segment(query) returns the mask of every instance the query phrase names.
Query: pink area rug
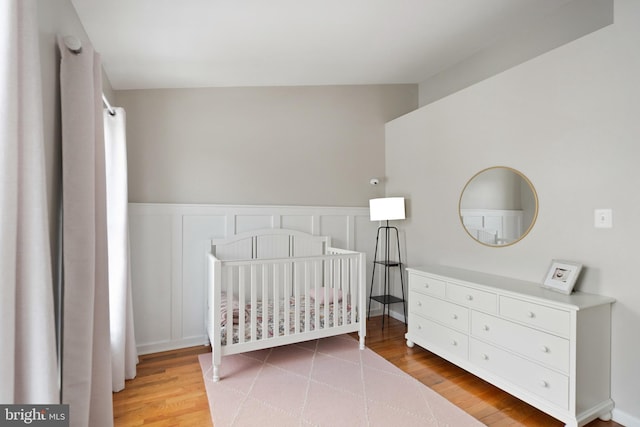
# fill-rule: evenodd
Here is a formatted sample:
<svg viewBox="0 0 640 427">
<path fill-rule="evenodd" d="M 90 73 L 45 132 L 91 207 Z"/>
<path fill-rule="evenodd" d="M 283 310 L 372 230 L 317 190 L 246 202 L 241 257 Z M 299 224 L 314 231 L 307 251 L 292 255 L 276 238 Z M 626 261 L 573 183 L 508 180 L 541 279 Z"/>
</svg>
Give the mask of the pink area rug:
<svg viewBox="0 0 640 427">
<path fill-rule="evenodd" d="M 221 368 L 221 380 L 215 384 L 212 380 L 211 354 L 200 354 L 200 362 L 204 376 L 214 427 L 237 426 L 437 426 L 482 426 L 482 424 L 435 392 L 408 375 L 369 349 L 360 352 L 357 340 L 346 335 L 247 353 L 223 357 Z"/>
</svg>

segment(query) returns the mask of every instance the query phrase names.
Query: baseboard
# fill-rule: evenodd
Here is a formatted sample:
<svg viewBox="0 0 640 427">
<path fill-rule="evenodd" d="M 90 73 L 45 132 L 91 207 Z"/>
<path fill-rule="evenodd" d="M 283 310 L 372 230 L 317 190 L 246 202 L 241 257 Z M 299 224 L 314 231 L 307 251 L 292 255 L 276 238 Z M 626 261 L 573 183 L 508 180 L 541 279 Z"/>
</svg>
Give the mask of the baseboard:
<svg viewBox="0 0 640 427">
<path fill-rule="evenodd" d="M 390 317 L 391 317 L 402 322 L 405 322 L 405 319 L 403 314 L 395 311 L 390 311 L 389 313 Z"/>
<path fill-rule="evenodd" d="M 404 322 L 404 315 L 401 313 L 391 310 L 389 311 L 389 315 L 392 319 L 393 318 L 402 322 Z M 369 314 L 370 317 L 380 316 L 383 313 L 381 308 L 377 309 L 373 309 Z"/>
<path fill-rule="evenodd" d="M 138 355 L 142 355 L 161 352 L 202 345 L 209 345 L 208 337 L 204 336 L 200 337 L 179 340 L 175 341 L 168 341 L 146 344 L 138 345 L 137 348 Z"/>
<path fill-rule="evenodd" d="M 614 421 L 626 427 L 640 427 L 640 418 L 631 415 L 623 411 L 614 408 L 612 412 L 612 417 Z"/>
</svg>

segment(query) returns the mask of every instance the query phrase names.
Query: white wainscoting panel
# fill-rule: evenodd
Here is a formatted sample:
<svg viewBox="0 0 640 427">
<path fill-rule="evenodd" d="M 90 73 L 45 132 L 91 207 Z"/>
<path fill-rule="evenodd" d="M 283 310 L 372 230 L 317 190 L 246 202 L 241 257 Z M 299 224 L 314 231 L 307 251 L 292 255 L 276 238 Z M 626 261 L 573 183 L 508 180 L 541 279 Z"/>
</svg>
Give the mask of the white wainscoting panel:
<svg viewBox="0 0 640 427">
<path fill-rule="evenodd" d="M 320 218 L 320 227 L 319 234 L 333 237 L 332 238 L 331 245 L 334 247 L 343 248 L 347 248 L 351 237 L 349 223 L 350 218 L 343 215 L 327 215 Z"/>
<path fill-rule="evenodd" d="M 203 344 L 207 343 L 205 320 L 207 292 L 206 283 L 206 254 L 210 239 L 228 237 L 234 234 L 265 228 L 287 228 L 315 234 L 331 236 L 333 246 L 367 253 L 367 275 L 369 284 L 377 223 L 369 221 L 369 209 L 365 207 L 264 206 L 205 205 L 153 204 L 129 203 L 131 247 L 131 263 L 135 329 L 138 353 L 143 354 Z"/>
<path fill-rule="evenodd" d="M 170 215 L 130 215 L 130 237 L 132 289 L 132 296 L 134 303 L 134 321 L 136 338 L 138 342 L 148 346 L 167 342 L 171 340 L 172 284 L 172 219 Z"/>
<path fill-rule="evenodd" d="M 307 215 L 281 215 L 281 228 L 286 229 L 301 231 L 309 233 L 314 229 L 314 217 Z"/>
</svg>

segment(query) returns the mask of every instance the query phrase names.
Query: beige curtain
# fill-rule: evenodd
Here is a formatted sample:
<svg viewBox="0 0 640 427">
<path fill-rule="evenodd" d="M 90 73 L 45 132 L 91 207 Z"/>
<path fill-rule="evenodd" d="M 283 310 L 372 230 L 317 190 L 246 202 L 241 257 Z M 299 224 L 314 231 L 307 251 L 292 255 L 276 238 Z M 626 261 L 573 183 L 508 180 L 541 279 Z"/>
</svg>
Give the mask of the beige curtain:
<svg viewBox="0 0 640 427">
<path fill-rule="evenodd" d="M 46 193 L 41 84 L 38 41 L 37 10 L 33 0 L 0 0 L 0 285 L 0 403 L 45 404 L 57 403 L 59 398 L 57 379 L 54 309 Z"/>
<path fill-rule="evenodd" d="M 63 257 L 64 292 L 63 368 L 62 401 L 70 405 L 70 426 L 88 426 L 97 427 L 113 425 L 109 308 L 104 134 L 101 97 L 102 91 L 100 58 L 89 43 L 83 43 L 81 54 L 71 52 L 60 37 L 58 41 L 61 56 L 60 79 L 61 87 L 62 141 Z"/>
</svg>

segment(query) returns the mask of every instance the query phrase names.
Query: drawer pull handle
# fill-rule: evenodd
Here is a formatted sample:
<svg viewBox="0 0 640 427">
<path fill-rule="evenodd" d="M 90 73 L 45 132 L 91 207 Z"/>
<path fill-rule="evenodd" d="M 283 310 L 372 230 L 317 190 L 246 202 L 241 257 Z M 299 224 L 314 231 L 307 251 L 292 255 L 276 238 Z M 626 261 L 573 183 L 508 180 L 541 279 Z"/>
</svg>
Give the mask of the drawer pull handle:
<svg viewBox="0 0 640 427">
<path fill-rule="evenodd" d="M 457 320 L 458 319 L 458 315 L 457 314 L 453 314 L 452 316 L 453 320 Z"/>
<path fill-rule="evenodd" d="M 456 340 L 452 340 L 452 344 L 453 346 L 457 346 L 458 344 Z"/>
<path fill-rule="evenodd" d="M 529 311 L 527 315 L 528 315 L 529 318 L 533 318 L 535 317 L 535 313 L 530 311 Z"/>
<path fill-rule="evenodd" d="M 482 359 L 485 360 L 489 360 L 489 356 L 486 354 L 482 354 Z"/>
<path fill-rule="evenodd" d="M 417 327 L 419 331 L 420 330 L 422 329 L 422 325 L 420 324 L 419 323 Z"/>
<path fill-rule="evenodd" d="M 466 298 L 468 301 L 472 301 L 473 300 L 473 296 L 471 295 L 467 295 Z"/>
<path fill-rule="evenodd" d="M 417 302 L 418 307 L 422 307 L 422 302 L 420 301 Z"/>
<path fill-rule="evenodd" d="M 549 383 L 547 381 L 543 380 L 540 381 L 540 386 L 544 388 L 548 388 L 549 387 Z"/>
<path fill-rule="evenodd" d="M 542 346 L 541 349 L 543 353 L 549 353 L 550 349 L 546 346 Z"/>
<path fill-rule="evenodd" d="M 489 331 L 490 327 L 489 329 L 489 325 L 484 325 L 483 328 L 484 331 Z"/>
<path fill-rule="evenodd" d="M 424 287 L 427 288 L 429 288 L 430 287 L 428 283 L 425 283 Z"/>
</svg>

